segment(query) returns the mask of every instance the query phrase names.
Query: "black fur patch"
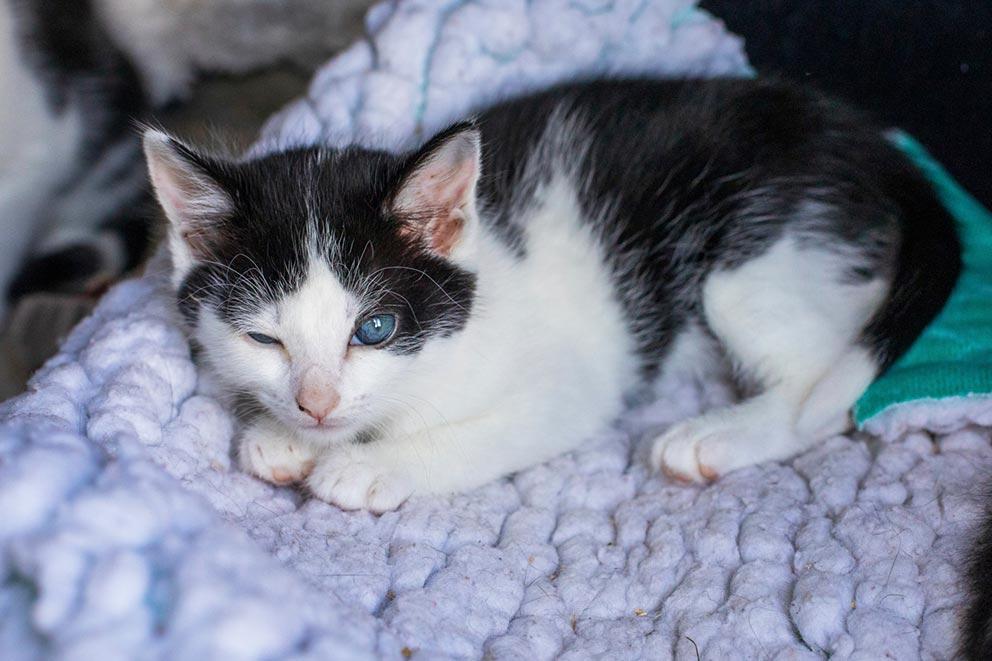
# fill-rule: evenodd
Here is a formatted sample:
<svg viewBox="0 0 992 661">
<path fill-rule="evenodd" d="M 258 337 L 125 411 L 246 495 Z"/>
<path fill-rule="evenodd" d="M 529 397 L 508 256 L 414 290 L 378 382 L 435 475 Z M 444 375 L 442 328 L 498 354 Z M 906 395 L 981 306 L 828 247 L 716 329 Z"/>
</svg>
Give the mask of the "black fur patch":
<svg viewBox="0 0 992 661">
<path fill-rule="evenodd" d="M 103 266 L 101 254 L 97 248 L 87 245 L 75 245 L 32 258 L 27 262 L 10 284 L 7 295 L 9 300 L 15 301 L 26 295 L 37 292 L 83 293 L 89 280 L 100 274 Z"/>
</svg>

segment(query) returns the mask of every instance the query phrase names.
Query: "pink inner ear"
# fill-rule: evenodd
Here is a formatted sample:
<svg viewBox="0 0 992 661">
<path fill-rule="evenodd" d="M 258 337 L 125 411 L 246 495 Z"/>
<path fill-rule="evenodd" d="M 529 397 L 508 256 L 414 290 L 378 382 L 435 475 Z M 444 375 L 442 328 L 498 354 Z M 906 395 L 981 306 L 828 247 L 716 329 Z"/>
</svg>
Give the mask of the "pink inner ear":
<svg viewBox="0 0 992 661">
<path fill-rule="evenodd" d="M 460 162 L 451 164 L 437 163 L 430 163 L 414 174 L 401 191 L 397 199 L 397 207 L 408 212 L 430 208 L 448 211 L 464 205 L 475 178 L 475 164 L 467 159 Z"/>
<path fill-rule="evenodd" d="M 209 175 L 178 152 L 172 140 L 163 134 L 148 132 L 145 137 L 145 148 L 151 179 L 160 203 L 175 231 L 185 244 L 194 258 L 205 258 L 209 256 L 211 242 L 221 230 L 217 225 L 217 218 L 232 211 L 232 203 L 229 197 Z"/>
<path fill-rule="evenodd" d="M 183 217 L 188 217 L 190 212 L 189 206 L 187 205 L 185 196 L 174 181 L 170 181 L 166 184 L 159 187 L 163 194 L 165 204 L 176 214 Z"/>
<path fill-rule="evenodd" d="M 198 226 L 202 217 L 224 213 L 229 210 L 230 204 L 225 194 L 215 185 L 206 180 L 202 175 L 186 171 L 173 164 L 164 166 L 160 173 L 153 172 L 153 180 L 167 210 L 172 210 L 180 224 Z"/>
<path fill-rule="evenodd" d="M 466 220 L 466 207 L 472 200 L 478 167 L 476 152 L 460 153 L 454 163 L 442 147 L 442 152 L 412 175 L 398 194 L 395 203 L 396 212 L 408 219 L 403 234 L 425 243 L 434 251 L 445 256 L 451 253 L 462 234 Z"/>
<path fill-rule="evenodd" d="M 465 221 L 463 216 L 457 209 L 454 214 L 445 222 L 436 222 L 430 234 L 431 248 L 436 252 L 445 256 L 450 255 L 455 246 L 456 246 L 464 228 Z"/>
</svg>

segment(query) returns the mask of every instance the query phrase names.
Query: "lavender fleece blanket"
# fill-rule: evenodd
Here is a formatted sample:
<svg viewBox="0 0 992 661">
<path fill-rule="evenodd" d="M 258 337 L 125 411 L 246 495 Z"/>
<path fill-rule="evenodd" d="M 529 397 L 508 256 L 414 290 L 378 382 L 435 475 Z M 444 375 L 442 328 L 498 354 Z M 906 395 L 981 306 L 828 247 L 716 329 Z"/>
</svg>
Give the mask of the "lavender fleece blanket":
<svg viewBox="0 0 992 661">
<path fill-rule="evenodd" d="M 723 397 L 720 383 L 665 383 L 658 403 L 634 412 L 580 450 L 459 497 L 419 498 L 388 514 L 349 513 L 244 475 L 232 465 L 230 447 L 236 424 L 211 394 L 211 384 L 197 371 L 163 288 L 160 259 L 145 277 L 115 287 L 33 380 L 29 392 L 0 406 L 0 659 L 116 659 L 611 658 L 682 659 L 938 659 L 951 657 L 961 603 L 961 552 L 979 507 L 973 492 L 992 466 L 990 431 L 963 418 L 931 432 L 926 415 L 907 416 L 884 441 L 868 435 L 837 437 L 793 461 L 741 470 L 706 488 L 671 484 L 646 470 L 644 442 L 657 430 Z M 418 138 L 483 97 L 595 71 L 729 73 L 747 71 L 740 42 L 686 0 L 403 0 L 377 5 L 368 18 L 369 37 L 332 61 L 318 74 L 308 95 L 271 121 L 255 151 L 296 143 L 359 140 L 396 145 Z"/>
</svg>

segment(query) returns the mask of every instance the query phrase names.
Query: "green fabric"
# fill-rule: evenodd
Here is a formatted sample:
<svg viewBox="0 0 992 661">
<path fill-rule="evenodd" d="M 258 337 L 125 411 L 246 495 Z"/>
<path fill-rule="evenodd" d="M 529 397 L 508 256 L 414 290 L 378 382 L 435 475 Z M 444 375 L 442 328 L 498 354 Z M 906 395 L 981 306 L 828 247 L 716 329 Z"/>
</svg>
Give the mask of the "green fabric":
<svg viewBox="0 0 992 661">
<path fill-rule="evenodd" d="M 859 426 L 891 406 L 918 401 L 992 394 L 992 214 L 957 184 L 949 174 L 914 140 L 905 134 L 895 132 L 891 139 L 905 151 L 933 183 L 943 203 L 956 219 L 963 248 L 963 271 L 946 306 L 905 355 L 884 375 L 873 383 L 855 405 L 855 419 Z"/>
</svg>

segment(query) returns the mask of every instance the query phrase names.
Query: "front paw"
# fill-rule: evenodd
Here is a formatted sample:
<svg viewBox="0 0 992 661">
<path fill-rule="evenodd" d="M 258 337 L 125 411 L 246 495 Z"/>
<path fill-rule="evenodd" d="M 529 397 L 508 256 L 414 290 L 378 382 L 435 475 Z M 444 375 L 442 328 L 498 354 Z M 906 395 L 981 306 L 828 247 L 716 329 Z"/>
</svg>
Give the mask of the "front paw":
<svg viewBox="0 0 992 661">
<path fill-rule="evenodd" d="M 705 419 L 697 418 L 677 424 L 654 441 L 651 453 L 651 465 L 669 478 L 683 483 L 708 481 L 716 479 L 721 472 L 720 467 L 703 461 L 701 454 L 704 449 L 725 445 L 730 439 L 723 438 L 730 430 L 718 429 L 706 424 Z"/>
<path fill-rule="evenodd" d="M 239 463 L 244 470 L 262 479 L 277 485 L 285 485 L 301 481 L 312 472 L 315 464 L 315 456 L 309 446 L 287 435 L 285 431 L 268 424 L 262 423 L 249 428 L 243 433 L 239 448 Z"/>
<path fill-rule="evenodd" d="M 364 509 L 377 513 L 397 509 L 413 492 L 412 482 L 398 470 L 382 463 L 365 446 L 347 445 L 332 450 L 321 456 L 307 481 L 307 486 L 316 497 L 348 510 Z"/>
<path fill-rule="evenodd" d="M 651 465 L 670 478 L 683 482 L 711 482 L 732 471 L 771 460 L 781 460 L 793 455 L 802 447 L 790 426 L 784 423 L 788 415 L 776 410 L 745 405 L 719 410 L 675 425 L 654 441 L 651 454 Z"/>
<path fill-rule="evenodd" d="M 758 446 L 771 441 L 773 422 L 766 421 L 764 428 L 750 419 L 745 410 L 731 408 L 717 411 L 676 424 L 654 442 L 651 455 L 651 464 L 669 478 L 682 482 L 710 482 L 733 470 L 761 461 L 761 452 Z"/>
</svg>

